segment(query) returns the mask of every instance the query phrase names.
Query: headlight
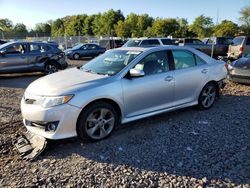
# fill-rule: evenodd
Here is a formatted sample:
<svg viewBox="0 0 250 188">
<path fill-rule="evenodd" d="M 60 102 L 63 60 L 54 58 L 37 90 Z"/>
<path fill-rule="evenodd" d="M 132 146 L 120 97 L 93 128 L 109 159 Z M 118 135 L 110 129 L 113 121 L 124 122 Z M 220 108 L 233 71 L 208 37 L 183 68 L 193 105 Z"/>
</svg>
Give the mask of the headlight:
<svg viewBox="0 0 250 188">
<path fill-rule="evenodd" d="M 31 104 L 39 105 L 45 108 L 47 108 L 59 105 L 64 104 L 70 101 L 73 97 L 73 95 L 61 96 L 50 97 L 48 96 L 37 96 L 31 95 L 27 93 L 25 93 L 24 99 L 27 104 Z M 28 102 L 29 100 L 29 103 Z"/>
<path fill-rule="evenodd" d="M 72 53 L 72 51 L 68 51 L 64 54 L 68 54 Z"/>
</svg>

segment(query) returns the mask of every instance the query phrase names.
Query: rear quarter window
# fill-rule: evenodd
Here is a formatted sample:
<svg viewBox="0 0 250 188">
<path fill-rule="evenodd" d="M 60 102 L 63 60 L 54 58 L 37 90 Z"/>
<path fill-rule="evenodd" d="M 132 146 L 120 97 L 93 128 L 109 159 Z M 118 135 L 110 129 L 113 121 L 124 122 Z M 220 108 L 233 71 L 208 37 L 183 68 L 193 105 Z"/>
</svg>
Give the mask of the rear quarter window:
<svg viewBox="0 0 250 188">
<path fill-rule="evenodd" d="M 243 37 L 237 37 L 233 39 L 232 44 L 233 45 L 238 46 L 236 45 L 241 45 L 244 39 Z"/>
</svg>

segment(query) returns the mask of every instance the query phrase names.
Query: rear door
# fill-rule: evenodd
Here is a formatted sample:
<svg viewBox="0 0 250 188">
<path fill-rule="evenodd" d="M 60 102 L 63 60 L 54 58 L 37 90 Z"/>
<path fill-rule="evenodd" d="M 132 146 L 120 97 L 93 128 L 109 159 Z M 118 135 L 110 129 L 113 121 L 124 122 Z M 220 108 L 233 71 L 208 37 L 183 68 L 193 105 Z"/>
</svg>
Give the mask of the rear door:
<svg viewBox="0 0 250 188">
<path fill-rule="evenodd" d="M 5 54 L 1 55 L 0 58 L 0 71 L 3 72 L 21 72 L 26 70 L 28 66 L 27 49 L 27 45 L 24 43 L 15 43 L 9 45 L 3 49 L 1 50 L 5 52 Z"/>
<path fill-rule="evenodd" d="M 28 61 L 30 69 L 35 70 L 42 70 L 44 69 L 44 65 L 47 59 L 47 51 L 46 44 L 34 43 L 30 43 L 29 46 L 29 50 Z"/>
<path fill-rule="evenodd" d="M 175 69 L 175 87 L 174 98 L 175 104 L 176 106 L 188 103 L 193 102 L 195 101 L 205 83 L 208 78 L 209 73 L 209 69 L 206 63 L 206 62 L 196 55 L 191 52 L 187 50 L 172 50 L 172 55 L 174 63 Z"/>
</svg>

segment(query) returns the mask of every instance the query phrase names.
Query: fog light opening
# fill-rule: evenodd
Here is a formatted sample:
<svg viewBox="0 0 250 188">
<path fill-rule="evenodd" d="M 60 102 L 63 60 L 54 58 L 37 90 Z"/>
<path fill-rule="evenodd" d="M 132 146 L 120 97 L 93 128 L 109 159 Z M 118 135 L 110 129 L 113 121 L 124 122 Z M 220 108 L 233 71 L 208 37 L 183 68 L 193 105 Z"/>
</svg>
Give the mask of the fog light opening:
<svg viewBox="0 0 250 188">
<path fill-rule="evenodd" d="M 46 130 L 50 132 L 55 132 L 57 128 L 58 124 L 58 122 L 50 122 L 52 123 L 48 123 L 46 127 Z"/>
</svg>

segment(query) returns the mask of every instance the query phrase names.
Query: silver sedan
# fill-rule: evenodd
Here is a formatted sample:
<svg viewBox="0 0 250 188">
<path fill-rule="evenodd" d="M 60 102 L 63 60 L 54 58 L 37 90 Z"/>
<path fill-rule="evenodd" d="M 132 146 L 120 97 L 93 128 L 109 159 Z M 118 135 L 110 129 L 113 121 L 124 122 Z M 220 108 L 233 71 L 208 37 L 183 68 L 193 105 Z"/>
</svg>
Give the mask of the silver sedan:
<svg viewBox="0 0 250 188">
<path fill-rule="evenodd" d="M 165 112 L 190 106 L 197 105 L 202 109 L 209 109 L 214 103 L 219 93 L 220 88 L 224 86 L 224 82 L 227 72 L 224 62 L 213 59 L 201 52 L 191 48 L 174 46 L 160 46 L 162 47 L 140 48 L 139 47 L 133 48 L 127 47 L 111 50 L 97 57 L 81 67 L 68 69 L 39 79 L 30 84 L 25 93 L 21 103 L 21 109 L 24 123 L 28 130 L 31 132 L 49 139 L 62 139 L 76 136 L 93 140 L 100 140 L 109 136 L 117 125 Z"/>
</svg>

